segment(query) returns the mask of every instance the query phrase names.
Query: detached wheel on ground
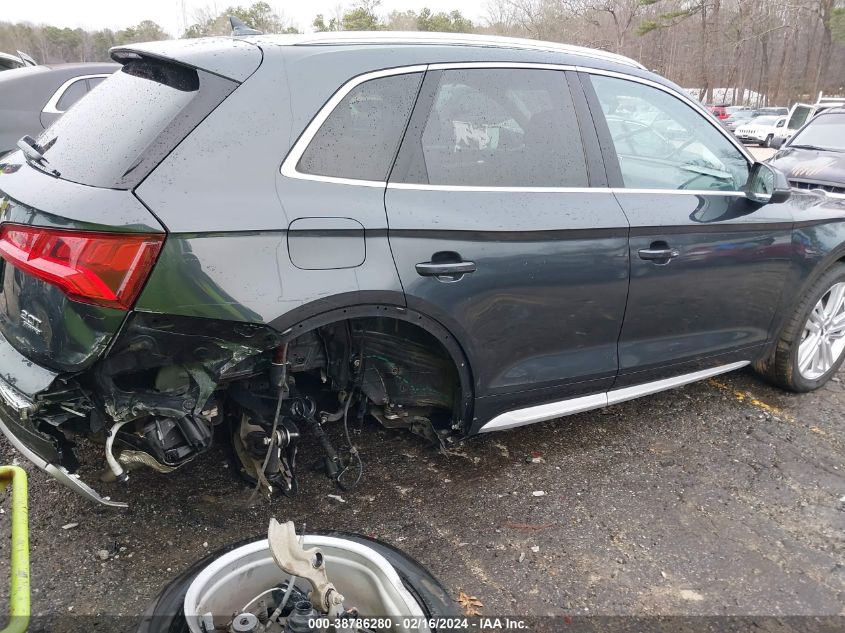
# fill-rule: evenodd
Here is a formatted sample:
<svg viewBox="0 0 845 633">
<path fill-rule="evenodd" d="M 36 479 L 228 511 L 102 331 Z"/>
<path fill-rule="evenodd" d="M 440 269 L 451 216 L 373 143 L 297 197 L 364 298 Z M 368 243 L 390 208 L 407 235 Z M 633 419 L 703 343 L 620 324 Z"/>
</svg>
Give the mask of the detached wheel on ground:
<svg viewBox="0 0 845 633">
<path fill-rule="evenodd" d="M 420 563 L 404 552 L 386 543 L 357 534 L 331 531 L 319 531 L 310 533 L 346 540 L 369 548 L 386 559 L 398 575 L 404 587 L 423 610 L 426 618 L 441 619 L 458 618 L 463 615 L 458 605 L 453 601 L 445 587 Z M 257 540 L 248 539 L 222 548 L 196 562 L 166 586 L 149 606 L 142 616 L 135 633 L 191 633 L 184 611 L 185 598 L 190 586 L 205 569 L 226 554 Z M 261 576 L 261 569 L 254 565 L 246 576 Z M 444 630 L 441 625 L 431 627 L 432 633 L 438 633 Z M 285 580 L 284 575 L 280 570 L 279 581 Z M 370 614 L 382 617 L 387 614 Z M 331 566 L 327 570 L 332 573 Z"/>
<path fill-rule="evenodd" d="M 756 369 L 765 377 L 780 387 L 798 392 L 812 391 L 822 386 L 838 371 L 845 357 L 845 265 L 837 264 L 821 276 L 806 293 L 783 328 L 772 356 L 756 365 Z"/>
</svg>

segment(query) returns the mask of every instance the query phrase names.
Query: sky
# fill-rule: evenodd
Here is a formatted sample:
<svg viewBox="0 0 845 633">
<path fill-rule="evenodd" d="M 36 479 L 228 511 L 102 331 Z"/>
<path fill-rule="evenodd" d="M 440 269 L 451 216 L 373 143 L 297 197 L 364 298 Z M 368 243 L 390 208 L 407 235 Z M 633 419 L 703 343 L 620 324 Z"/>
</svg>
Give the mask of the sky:
<svg viewBox="0 0 845 633">
<path fill-rule="evenodd" d="M 0 0 L 0 21 L 46 23 L 61 27 L 95 29 L 110 28 L 115 30 L 134 25 L 145 19 L 152 19 L 173 35 L 179 35 L 184 29 L 186 20 L 190 25 L 198 9 L 208 7 L 218 12 L 232 5 L 250 6 L 254 0 L 50 0 Z M 301 30 L 308 31 L 315 15 L 322 12 L 326 17 L 326 22 L 335 13 L 338 6 L 352 5 L 352 0 L 318 0 L 296 1 L 267 0 L 272 7 L 289 22 Z M 485 14 L 485 0 L 383 0 L 377 12 L 383 16 L 394 10 L 402 11 L 427 7 L 436 12 L 460 9 L 465 16 L 478 22 Z"/>
</svg>

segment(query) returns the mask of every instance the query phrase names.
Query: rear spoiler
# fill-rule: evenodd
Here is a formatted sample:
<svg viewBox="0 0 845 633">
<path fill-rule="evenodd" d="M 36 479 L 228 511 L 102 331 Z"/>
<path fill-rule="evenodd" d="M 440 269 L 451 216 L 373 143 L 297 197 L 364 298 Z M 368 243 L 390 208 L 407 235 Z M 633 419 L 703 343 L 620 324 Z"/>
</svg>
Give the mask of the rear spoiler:
<svg viewBox="0 0 845 633">
<path fill-rule="evenodd" d="M 127 45 L 114 47 L 109 51 L 112 59 L 121 64 L 143 57 L 149 57 L 177 63 L 239 82 L 245 81 L 260 65 L 263 57 L 262 51 L 258 46 L 240 39 L 215 37 L 210 38 L 162 41 Z"/>
</svg>

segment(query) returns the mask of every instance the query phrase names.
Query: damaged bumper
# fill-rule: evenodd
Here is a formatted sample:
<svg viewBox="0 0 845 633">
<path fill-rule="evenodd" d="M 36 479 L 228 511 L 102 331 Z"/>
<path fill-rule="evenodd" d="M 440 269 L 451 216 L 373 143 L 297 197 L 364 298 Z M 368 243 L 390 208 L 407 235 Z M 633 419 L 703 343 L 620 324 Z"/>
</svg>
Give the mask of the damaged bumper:
<svg viewBox="0 0 845 633">
<path fill-rule="evenodd" d="M 24 357 L 0 335 L 0 429 L 18 451 L 34 464 L 85 498 L 112 507 L 126 507 L 126 503 L 112 501 L 103 497 L 60 464 L 59 456 L 51 439 L 35 429 L 31 418 L 38 408 L 36 396 L 51 386 L 57 374 L 33 363 Z"/>
</svg>

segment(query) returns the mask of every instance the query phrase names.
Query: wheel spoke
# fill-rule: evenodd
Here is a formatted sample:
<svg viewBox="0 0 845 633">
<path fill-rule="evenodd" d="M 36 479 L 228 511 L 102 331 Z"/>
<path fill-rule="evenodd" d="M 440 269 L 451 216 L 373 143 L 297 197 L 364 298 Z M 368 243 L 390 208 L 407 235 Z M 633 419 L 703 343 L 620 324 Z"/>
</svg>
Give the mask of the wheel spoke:
<svg viewBox="0 0 845 633">
<path fill-rule="evenodd" d="M 835 338 L 837 339 L 845 337 L 845 314 L 842 314 L 833 320 L 830 324 L 828 328 L 828 336 L 831 338 Z"/>
<path fill-rule="evenodd" d="M 817 335 L 812 335 L 799 346 L 799 357 L 798 361 L 799 369 L 802 373 L 810 369 L 812 365 L 812 363 L 818 352 L 820 337 Z"/>
<path fill-rule="evenodd" d="M 845 299 L 845 284 L 839 283 L 833 286 L 829 292 L 829 296 L 824 309 L 825 316 L 829 318 L 838 314 L 842 311 L 843 305 L 843 299 Z"/>
<path fill-rule="evenodd" d="M 845 282 L 840 282 L 832 285 L 815 304 L 807 317 L 799 344 L 795 367 L 803 377 L 810 380 L 817 380 L 831 370 L 845 349 L 845 287 Z"/>
<path fill-rule="evenodd" d="M 841 329 L 845 328 L 845 312 L 843 312 L 833 318 L 830 323 L 828 329 L 830 331 L 837 331 Z"/>
<path fill-rule="evenodd" d="M 820 325 L 825 321 L 824 305 L 821 299 L 814 307 L 812 311 L 808 320 L 808 323 L 811 322 L 815 324 Z"/>
<path fill-rule="evenodd" d="M 823 373 L 828 371 L 833 365 L 834 360 L 833 357 L 833 351 L 831 343 L 825 339 L 822 339 L 819 346 L 820 358 L 819 370 Z"/>
</svg>

